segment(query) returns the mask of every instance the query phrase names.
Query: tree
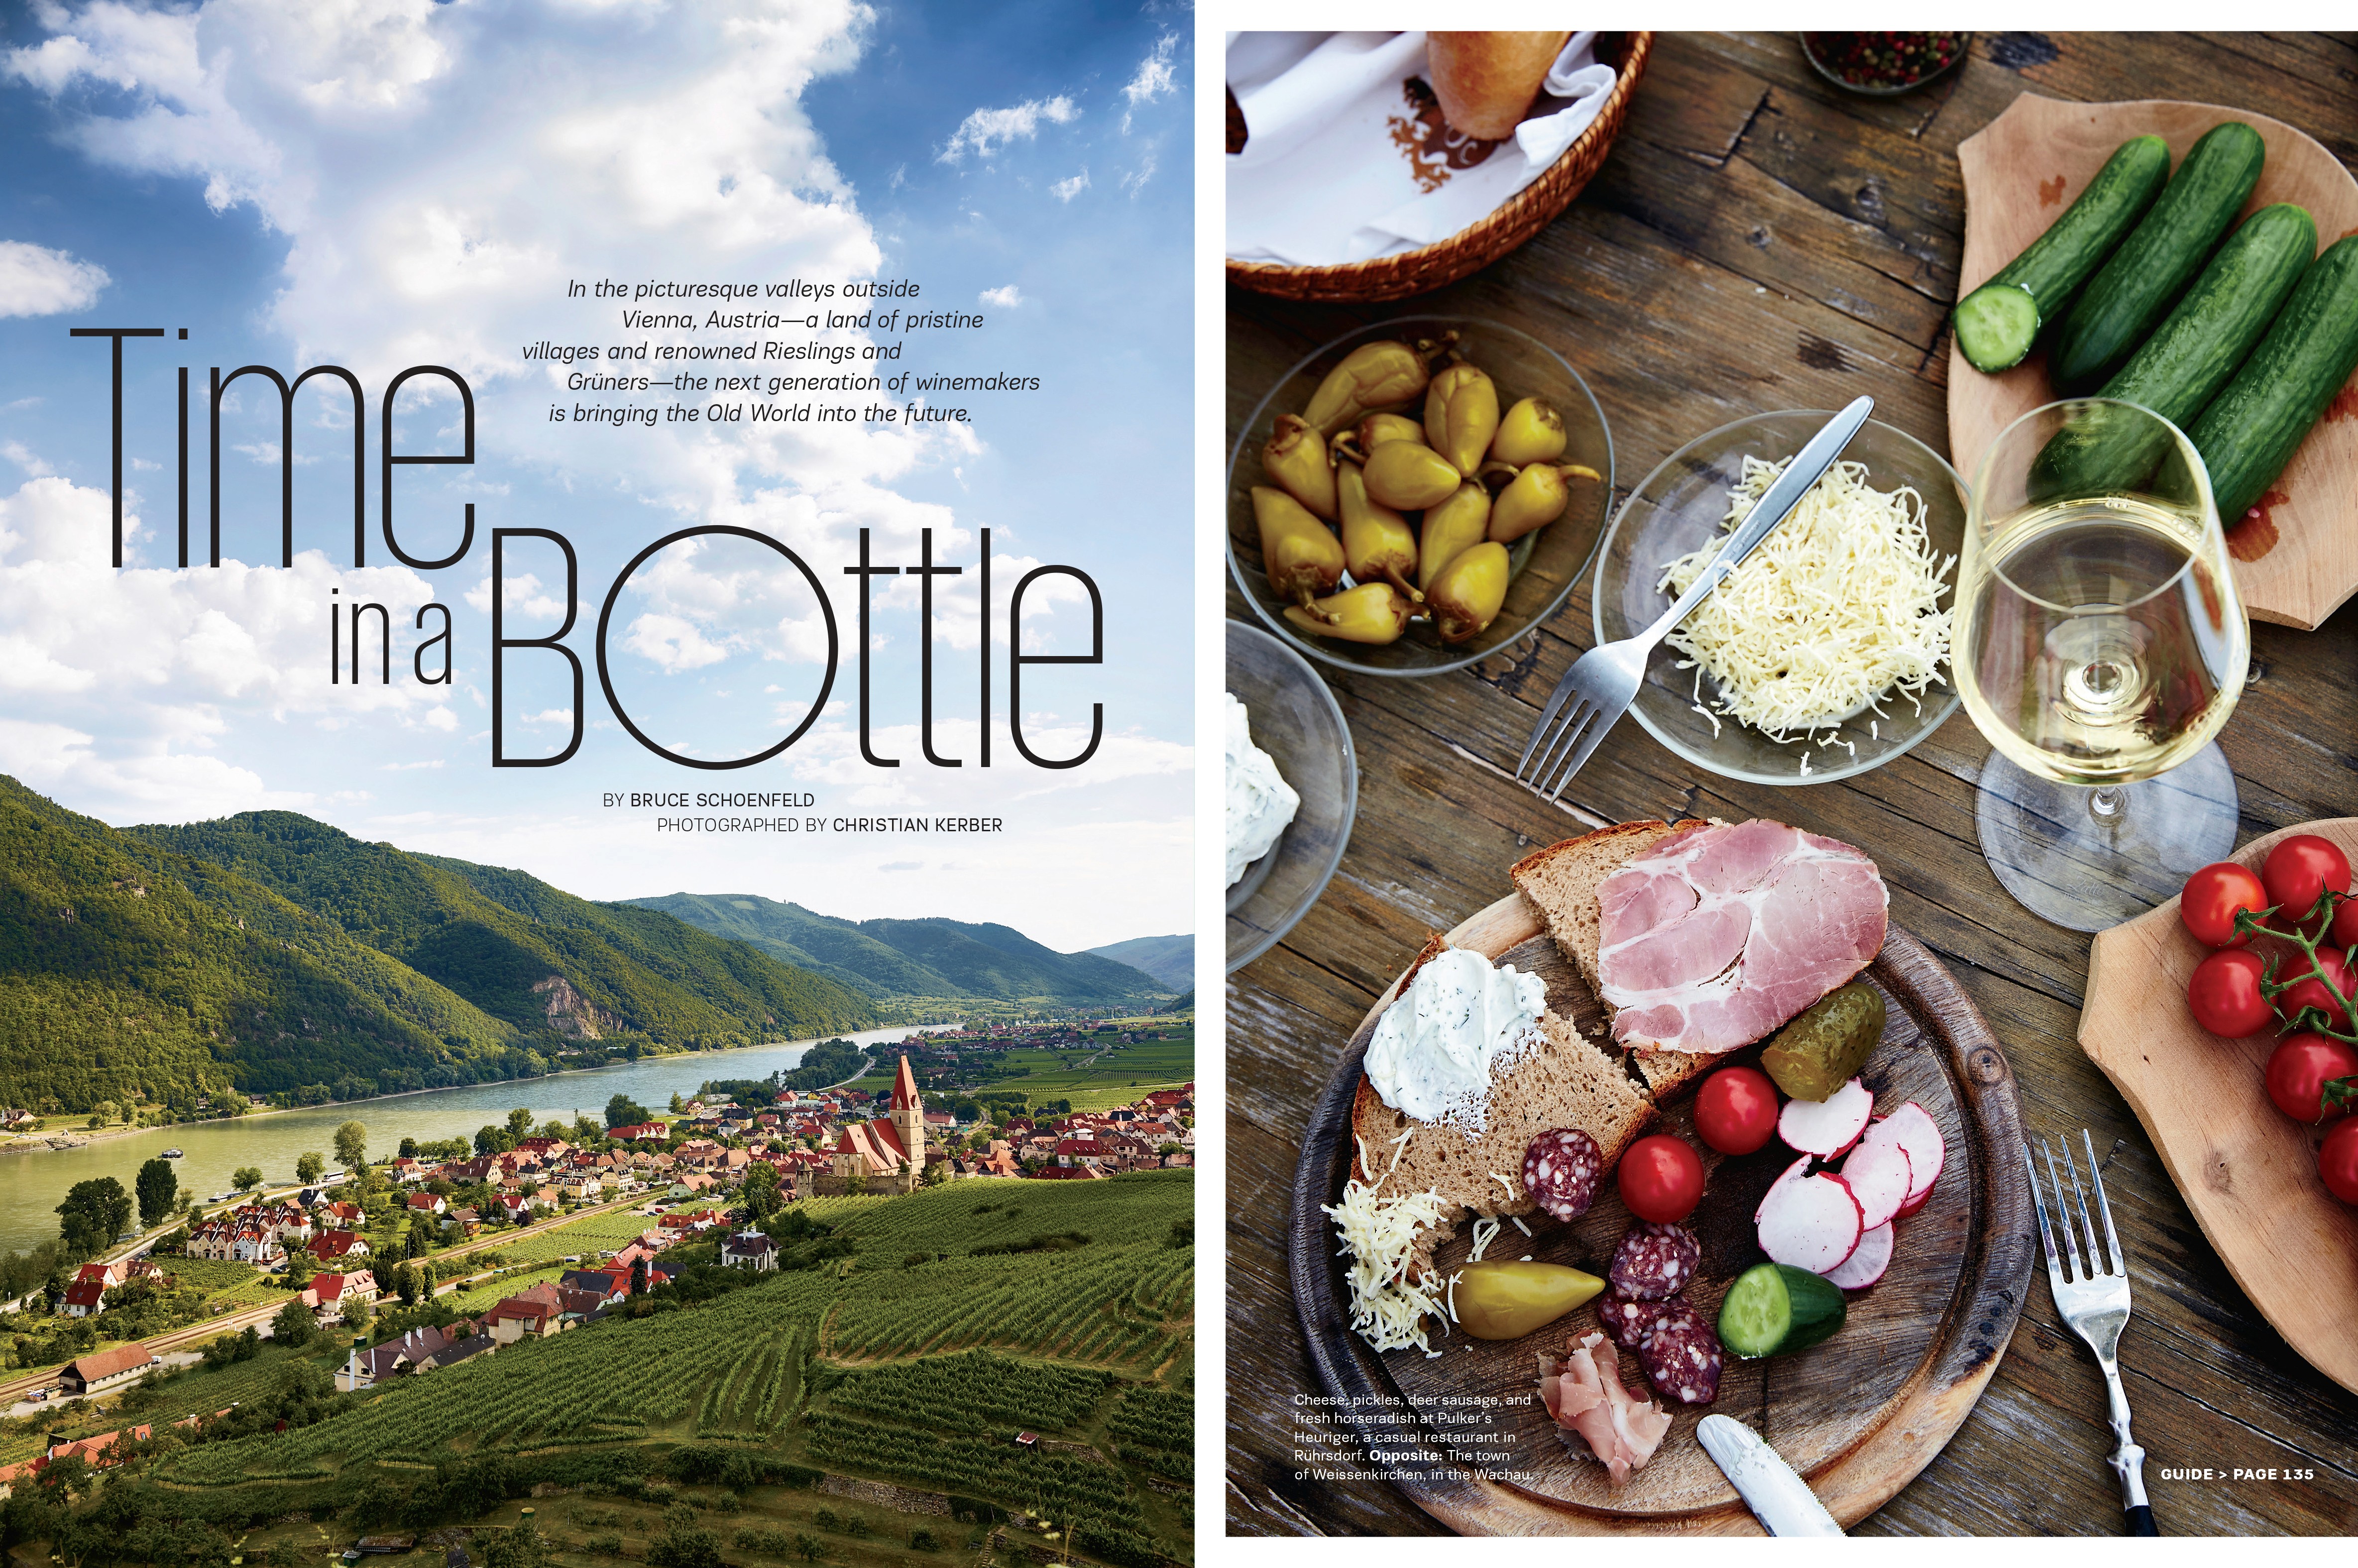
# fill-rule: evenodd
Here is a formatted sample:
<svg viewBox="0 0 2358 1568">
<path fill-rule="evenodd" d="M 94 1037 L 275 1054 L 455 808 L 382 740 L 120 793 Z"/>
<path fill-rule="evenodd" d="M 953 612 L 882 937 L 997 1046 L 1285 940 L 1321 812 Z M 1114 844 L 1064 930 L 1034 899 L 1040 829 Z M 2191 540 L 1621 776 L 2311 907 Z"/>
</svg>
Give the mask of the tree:
<svg viewBox="0 0 2358 1568">
<path fill-rule="evenodd" d="M 365 1333 L 373 1315 L 372 1308 L 367 1302 L 355 1298 L 341 1303 L 341 1310 L 343 1320 L 352 1332 L 357 1335 Z"/>
<path fill-rule="evenodd" d="M 544 1568 L 549 1562 L 547 1541 L 539 1534 L 535 1521 L 528 1519 L 492 1538 L 483 1558 L 485 1568 Z"/>
<path fill-rule="evenodd" d="M 138 1210 L 143 1227 L 151 1227 L 161 1223 L 173 1213 L 178 1194 L 177 1173 L 170 1161 L 157 1156 L 144 1162 L 135 1179 Z"/>
<path fill-rule="evenodd" d="M 476 1154 L 484 1155 L 504 1152 L 509 1146 L 503 1128 L 487 1123 L 474 1135 L 473 1145 Z"/>
<path fill-rule="evenodd" d="M 794 1538 L 794 1548 L 796 1553 L 807 1562 L 816 1563 L 823 1554 L 825 1550 L 824 1543 L 817 1538 L 806 1532 L 797 1532 Z"/>
<path fill-rule="evenodd" d="M 396 1267 L 394 1272 L 394 1282 L 396 1293 L 405 1306 L 414 1306 L 418 1299 L 417 1281 L 414 1269 L 406 1261 Z"/>
<path fill-rule="evenodd" d="M 405 1137 L 400 1142 L 397 1151 L 397 1158 L 415 1159 L 418 1157 L 418 1147 L 416 1140 L 411 1137 Z"/>
<path fill-rule="evenodd" d="M 645 1560 L 651 1568 L 725 1568 L 719 1551 L 719 1537 L 713 1531 L 698 1529 L 675 1530 L 653 1541 L 647 1547 Z"/>
<path fill-rule="evenodd" d="M 646 1256 L 643 1253 L 633 1257 L 631 1268 L 630 1292 L 633 1296 L 641 1296 L 647 1293 L 649 1272 Z"/>
<path fill-rule="evenodd" d="M 338 1126 L 334 1135 L 334 1148 L 338 1163 L 349 1171 L 357 1172 L 366 1165 L 366 1128 L 359 1120 L 348 1120 Z"/>
<path fill-rule="evenodd" d="M 538 1130 L 539 1137 L 554 1141 L 566 1141 L 569 1130 L 560 1119 L 552 1119 L 543 1124 Z"/>
<path fill-rule="evenodd" d="M 845 1179 L 847 1195 L 864 1195 L 869 1192 L 870 1183 L 868 1173 L 863 1169 L 857 1168 Z"/>
<path fill-rule="evenodd" d="M 107 1176 L 76 1183 L 55 1210 L 61 1217 L 61 1239 L 68 1249 L 86 1256 L 104 1249 L 127 1226 L 133 1215 L 133 1200 L 114 1177 Z"/>
<path fill-rule="evenodd" d="M 609 1101 L 605 1110 L 606 1124 L 609 1129 L 643 1124 L 651 1119 L 645 1108 L 624 1094 L 617 1093 Z"/>
<path fill-rule="evenodd" d="M 926 1165 L 922 1177 L 923 1184 L 928 1187 L 936 1187 L 945 1184 L 949 1178 L 949 1165 L 946 1160 L 930 1162 Z"/>
<path fill-rule="evenodd" d="M 405 1259 L 420 1259 L 427 1255 L 431 1246 L 427 1228 L 430 1220 L 421 1212 L 413 1215 L 410 1224 L 405 1235 L 403 1252 Z"/>
<path fill-rule="evenodd" d="M 318 1152 L 306 1152 L 298 1157 L 296 1167 L 296 1173 L 299 1182 L 308 1184 L 317 1183 L 324 1173 L 325 1163 L 323 1155 Z"/>
<path fill-rule="evenodd" d="M 586 1116 L 576 1116 L 570 1135 L 571 1141 L 577 1144 L 585 1145 L 600 1142 L 605 1137 L 606 1130 Z"/>
<path fill-rule="evenodd" d="M 768 1163 L 758 1163 L 749 1167 L 743 1182 L 742 1197 L 751 1220 L 757 1226 L 780 1206 L 778 1170 Z"/>
<path fill-rule="evenodd" d="M 533 1124 L 532 1112 L 527 1108 L 517 1108 L 511 1110 L 506 1116 L 506 1128 L 511 1148 L 519 1141 L 531 1136 Z"/>
<path fill-rule="evenodd" d="M 237 1190 L 244 1190 L 259 1185 L 264 1178 L 261 1171 L 257 1167 L 246 1166 L 236 1169 L 233 1174 L 233 1186 Z"/>
<path fill-rule="evenodd" d="M 290 1349 L 299 1350 L 308 1346 L 319 1333 L 312 1311 L 305 1307 L 299 1299 L 290 1299 L 272 1319 L 271 1336 L 274 1342 Z"/>
</svg>

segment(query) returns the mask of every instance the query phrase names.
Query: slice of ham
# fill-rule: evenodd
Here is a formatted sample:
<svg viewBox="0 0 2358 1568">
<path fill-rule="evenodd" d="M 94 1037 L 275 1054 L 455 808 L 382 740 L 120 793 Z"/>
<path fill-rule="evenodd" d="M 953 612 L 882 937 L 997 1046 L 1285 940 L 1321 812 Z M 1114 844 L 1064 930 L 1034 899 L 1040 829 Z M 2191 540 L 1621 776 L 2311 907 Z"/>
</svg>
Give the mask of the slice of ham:
<svg viewBox="0 0 2358 1568">
<path fill-rule="evenodd" d="M 1538 1357 L 1540 1394 L 1552 1418 L 1564 1430 L 1577 1433 L 1607 1469 L 1610 1482 L 1617 1487 L 1650 1460 L 1671 1428 L 1672 1419 L 1655 1401 L 1633 1399 L 1619 1379 L 1617 1353 L 1598 1332 L 1574 1338 L 1563 1360 L 1543 1354 Z"/>
<path fill-rule="evenodd" d="M 1687 823 L 1599 883 L 1600 940 L 1597 972 L 1604 1000 L 1615 1009 L 1614 1037 L 1633 1047 L 1706 1054 L 1727 1052 L 1758 1041 L 1855 976 L 1873 960 L 1885 937 L 1888 895 L 1875 863 L 1853 847 L 1772 821 L 1754 820 L 1734 825 Z"/>
</svg>

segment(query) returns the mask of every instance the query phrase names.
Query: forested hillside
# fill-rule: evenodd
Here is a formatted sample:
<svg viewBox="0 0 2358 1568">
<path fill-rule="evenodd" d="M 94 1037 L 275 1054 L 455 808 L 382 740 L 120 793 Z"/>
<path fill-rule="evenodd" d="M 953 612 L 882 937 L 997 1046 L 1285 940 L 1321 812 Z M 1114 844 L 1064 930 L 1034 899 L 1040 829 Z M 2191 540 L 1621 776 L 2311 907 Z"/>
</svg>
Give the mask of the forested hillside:
<svg viewBox="0 0 2358 1568">
<path fill-rule="evenodd" d="M 752 895 L 678 893 L 630 901 L 763 949 L 787 962 L 811 968 L 872 996 L 975 997 L 1006 1000 L 1039 1000 L 1068 1005 L 1130 1004 L 1166 997 L 1175 989 L 1130 966 L 1089 953 L 1060 954 L 1003 925 L 965 923 L 941 918 L 856 922 L 816 914 L 797 904 Z"/>
</svg>

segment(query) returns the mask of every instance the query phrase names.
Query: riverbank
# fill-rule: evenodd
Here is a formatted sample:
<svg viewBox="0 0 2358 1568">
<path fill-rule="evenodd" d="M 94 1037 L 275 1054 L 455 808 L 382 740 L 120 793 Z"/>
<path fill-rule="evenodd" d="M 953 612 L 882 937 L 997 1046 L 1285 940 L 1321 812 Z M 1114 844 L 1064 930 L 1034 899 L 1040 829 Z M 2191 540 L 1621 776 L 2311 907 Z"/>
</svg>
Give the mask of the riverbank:
<svg viewBox="0 0 2358 1568">
<path fill-rule="evenodd" d="M 179 1128 L 204 1128 L 251 1123 L 269 1118 L 326 1108 L 358 1108 L 414 1098 L 508 1084 L 537 1084 L 697 1055 L 727 1055 L 741 1052 L 819 1043 L 816 1041 L 764 1041 L 712 1051 L 687 1051 L 654 1054 L 592 1067 L 562 1068 L 538 1076 L 408 1090 L 323 1106 L 281 1107 L 252 1107 L 240 1115 L 156 1123 L 122 1124 L 101 1129 L 66 1128 L 24 1134 L 7 1134 L 0 1146 L 0 1154 L 43 1152 L 61 1154 L 124 1137 Z M 878 1030 L 852 1032 L 862 1035 L 904 1028 L 919 1033 L 958 1027 L 953 1024 L 885 1024 Z M 70 1138 L 75 1141 L 59 1149 L 49 1142 L 53 1138 Z M 850 1035 L 838 1034 L 821 1038 L 847 1038 Z"/>
</svg>

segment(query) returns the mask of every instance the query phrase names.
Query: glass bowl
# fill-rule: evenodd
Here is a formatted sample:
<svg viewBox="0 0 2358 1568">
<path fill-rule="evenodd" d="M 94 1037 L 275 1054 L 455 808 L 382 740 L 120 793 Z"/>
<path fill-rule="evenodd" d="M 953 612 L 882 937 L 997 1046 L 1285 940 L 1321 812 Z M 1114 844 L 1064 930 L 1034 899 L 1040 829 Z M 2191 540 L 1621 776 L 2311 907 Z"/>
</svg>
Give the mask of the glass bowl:
<svg viewBox="0 0 2358 1568">
<path fill-rule="evenodd" d="M 1357 806 L 1356 754 L 1342 711 L 1324 680 L 1296 652 L 1258 628 L 1234 620 L 1227 622 L 1227 689 L 1248 708 L 1253 741 L 1270 755 L 1279 773 L 1302 798 L 1295 816 L 1272 847 L 1228 890 L 1225 968 L 1229 974 L 1253 960 L 1282 938 L 1317 901 L 1335 872 L 1350 836 Z"/>
<path fill-rule="evenodd" d="M 1228 467 L 1228 545 L 1231 573 L 1264 626 L 1287 645 L 1338 668 L 1390 676 L 1423 676 L 1460 669 L 1523 636 L 1560 610 L 1587 566 L 1608 512 L 1614 474 L 1611 441 L 1604 416 L 1591 391 L 1563 357 L 1523 331 L 1497 323 L 1451 317 L 1393 317 L 1332 341 L 1300 361 L 1262 396 L 1238 438 Z M 1527 395 L 1545 397 L 1564 418 L 1569 440 L 1562 460 L 1585 464 L 1602 476 L 1602 483 L 1575 479 L 1565 514 L 1509 546 L 1511 581 L 1500 613 L 1483 633 L 1464 643 L 1443 645 L 1425 621 L 1414 622 L 1398 642 L 1379 646 L 1331 641 L 1304 634 L 1283 617 L 1284 605 L 1264 576 L 1249 489 L 1263 481 L 1259 455 L 1279 414 L 1300 412 L 1328 372 L 1352 351 L 1372 341 L 1435 337 L 1456 330 L 1459 349 L 1497 384 L 1502 410 Z M 1422 418 L 1421 400 L 1401 412 Z"/>
<path fill-rule="evenodd" d="M 1822 40 L 1829 40 L 1840 35 L 1803 32 L 1798 35 L 1802 56 L 1818 76 L 1842 92 L 1867 98 L 1896 98 L 1919 90 L 1953 72 L 1965 61 L 1974 34 L 1969 31 L 1955 33 L 1956 44 L 1950 62 L 1903 84 L 1865 84 L 1844 80 L 1839 70 L 1821 54 Z"/>
<path fill-rule="evenodd" d="M 1594 633 L 1597 643 L 1634 635 L 1667 610 L 1672 597 L 1655 587 L 1669 562 L 1725 534 L 1720 525 L 1747 453 L 1772 461 L 1790 457 L 1833 416 L 1829 412 L 1801 410 L 1758 414 L 1714 429 L 1681 448 L 1644 478 L 1622 507 L 1599 550 L 1594 590 Z M 1725 777 L 1778 785 L 1825 783 L 1866 772 L 1910 749 L 1943 723 L 1961 704 L 1957 688 L 1946 676 L 1914 700 L 1897 693 L 1882 700 L 1883 715 L 1866 711 L 1835 728 L 1832 744 L 1799 740 L 1781 744 L 1723 715 L 1717 729 L 1695 708 L 1695 671 L 1677 669 L 1683 656 L 1666 640 L 1652 649 L 1632 713 L 1647 731 L 1682 759 Z M 1881 492 L 1911 485 L 1924 500 L 1926 524 L 1934 551 L 1947 558 L 1961 556 L 1967 510 L 1967 487 L 1943 458 L 1924 444 L 1882 422 L 1869 420 L 1841 456 L 1866 466 L 1869 484 Z M 1940 606 L 1953 610 L 1956 570 L 1952 564 Z M 1712 682 L 1704 676 L 1702 696 L 1712 697 Z M 1805 748 L 1810 772 L 1799 772 Z"/>
</svg>

